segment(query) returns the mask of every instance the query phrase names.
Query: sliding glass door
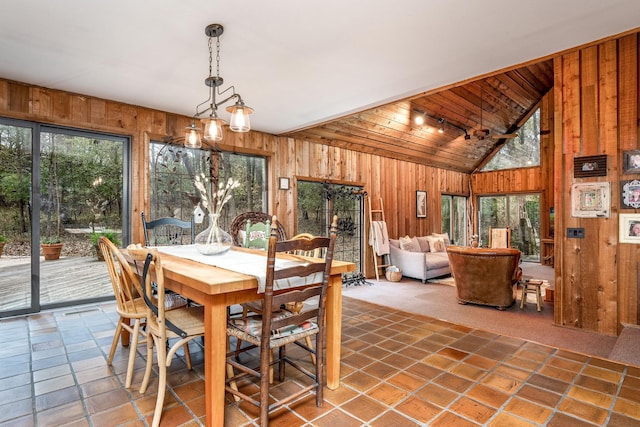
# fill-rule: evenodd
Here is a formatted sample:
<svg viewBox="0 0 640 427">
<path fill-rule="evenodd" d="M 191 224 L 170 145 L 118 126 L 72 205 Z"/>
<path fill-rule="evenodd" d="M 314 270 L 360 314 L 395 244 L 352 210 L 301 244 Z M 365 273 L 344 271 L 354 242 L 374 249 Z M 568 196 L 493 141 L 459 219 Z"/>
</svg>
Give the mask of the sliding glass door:
<svg viewBox="0 0 640 427">
<path fill-rule="evenodd" d="M 32 311 L 37 303 L 37 288 L 32 287 L 32 255 L 31 251 L 32 231 L 31 223 L 32 211 L 31 194 L 32 190 L 33 150 L 34 127 L 27 124 L 11 124 L 0 121 L 0 235 L 4 241 L 0 243 L 3 248 L 0 258 L 0 316 Z"/>
<path fill-rule="evenodd" d="M 488 245 L 489 227 L 504 227 L 509 226 L 511 230 L 511 246 L 521 251 L 523 260 L 540 262 L 540 194 L 512 194 L 511 195 L 489 196 L 479 196 L 478 220 L 481 245 Z"/>
<path fill-rule="evenodd" d="M 43 309 L 113 298 L 113 293 L 105 264 L 98 259 L 95 242 L 102 235 L 111 235 L 118 245 L 129 241 L 129 198 L 127 187 L 129 181 L 128 138 L 43 126 L 33 123 L 12 122 L 0 119 L 0 219 L 0 232 L 6 240 L 0 262 L 0 317 Z M 57 255 L 50 255 L 48 250 L 57 247 L 62 250 Z"/>
<path fill-rule="evenodd" d="M 452 243 L 456 245 L 463 246 L 467 246 L 467 217 L 466 213 L 467 209 L 466 205 L 467 198 L 462 196 L 441 195 L 441 227 L 442 233 L 448 233 Z"/>
</svg>

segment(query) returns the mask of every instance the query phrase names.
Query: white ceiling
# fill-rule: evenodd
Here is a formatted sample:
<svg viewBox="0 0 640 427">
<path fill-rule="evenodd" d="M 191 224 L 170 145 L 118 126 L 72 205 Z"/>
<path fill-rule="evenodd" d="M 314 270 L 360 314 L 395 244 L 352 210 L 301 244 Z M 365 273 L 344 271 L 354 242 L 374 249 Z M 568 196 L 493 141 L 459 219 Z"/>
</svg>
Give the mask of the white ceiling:
<svg viewBox="0 0 640 427">
<path fill-rule="evenodd" d="M 209 23 L 222 23 L 226 29 L 221 38 L 220 75 L 226 80 L 223 89 L 233 84 L 248 106 L 255 108 L 251 128 L 264 132 L 280 134 L 413 95 L 640 27 L 640 0 L 547 0 L 525 1 L 501 0 L 332 0 L 316 1 L 286 0 L 112 0 L 97 2 L 82 0 L 3 0 L 0 30 L 0 77 L 8 79 L 192 116 L 197 105 L 207 99 L 208 49 L 204 29 Z"/>
</svg>

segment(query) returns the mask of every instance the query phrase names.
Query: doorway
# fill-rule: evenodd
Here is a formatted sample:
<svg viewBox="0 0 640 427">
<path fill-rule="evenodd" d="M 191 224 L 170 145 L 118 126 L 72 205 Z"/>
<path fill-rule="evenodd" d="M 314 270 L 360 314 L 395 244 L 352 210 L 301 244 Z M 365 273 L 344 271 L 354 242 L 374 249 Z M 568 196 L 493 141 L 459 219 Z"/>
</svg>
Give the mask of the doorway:
<svg viewBox="0 0 640 427">
<path fill-rule="evenodd" d="M 333 184 L 334 183 L 297 180 L 297 233 L 310 233 L 314 235 L 328 235 L 330 224 L 334 215 L 338 215 L 338 232 L 334 250 L 334 258 L 341 261 L 352 262 L 356 264 L 356 272 L 361 272 L 362 260 L 363 197 L 364 193 L 362 187 L 353 185 Z"/>
<path fill-rule="evenodd" d="M 119 244 L 128 242 L 130 238 L 129 227 L 129 139 L 124 137 L 41 125 L 37 123 L 0 119 L 0 198 L 2 202 L 0 210 L 0 233 L 6 241 L 0 261 L 0 317 L 39 311 L 43 309 L 111 299 L 113 292 L 105 264 L 98 259 L 94 242 L 100 235 L 110 235 Z M 40 243 L 63 245 L 59 258 L 44 259 Z"/>
</svg>

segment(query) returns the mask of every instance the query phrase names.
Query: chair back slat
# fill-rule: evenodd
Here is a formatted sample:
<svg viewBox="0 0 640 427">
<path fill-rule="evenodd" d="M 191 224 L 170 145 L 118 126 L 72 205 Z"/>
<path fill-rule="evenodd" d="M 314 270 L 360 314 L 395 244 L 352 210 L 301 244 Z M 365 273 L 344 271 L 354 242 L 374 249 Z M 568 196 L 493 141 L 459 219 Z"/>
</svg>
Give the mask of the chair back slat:
<svg viewBox="0 0 640 427">
<path fill-rule="evenodd" d="M 119 249 L 108 239 L 104 236 L 100 238 L 98 245 L 103 254 L 111 280 L 114 294 L 119 310 L 126 313 L 136 313 L 137 311 L 134 300 L 142 295 L 142 287 L 137 277 Z"/>
<path fill-rule="evenodd" d="M 164 217 L 148 221 L 143 211 L 141 215 L 145 240 L 145 246 L 161 246 L 185 244 L 193 244 L 195 240 L 195 227 L 193 215 L 191 217 L 190 221 L 182 220 L 178 218 L 170 217 Z"/>
<path fill-rule="evenodd" d="M 302 302 L 313 297 L 318 297 L 318 304 L 311 309 L 273 322 L 272 316 L 262 316 L 262 340 L 266 340 L 271 330 L 290 325 L 299 324 L 316 316 L 319 324 L 324 322 L 327 289 L 337 230 L 337 216 L 334 216 L 329 237 L 319 237 L 282 241 L 278 241 L 277 226 L 277 219 L 275 215 L 272 219 L 267 259 L 267 267 L 265 285 L 265 291 L 263 295 L 263 313 L 269 313 L 288 303 Z M 288 254 L 296 250 L 312 251 L 317 249 L 325 250 L 326 255 L 324 259 L 314 259 L 296 266 L 276 270 L 275 263 L 278 254 Z M 302 289 L 284 290 L 277 291 L 274 296 L 274 281 L 295 277 L 305 277 L 321 272 L 322 276 L 316 286 L 308 286 Z"/>
</svg>

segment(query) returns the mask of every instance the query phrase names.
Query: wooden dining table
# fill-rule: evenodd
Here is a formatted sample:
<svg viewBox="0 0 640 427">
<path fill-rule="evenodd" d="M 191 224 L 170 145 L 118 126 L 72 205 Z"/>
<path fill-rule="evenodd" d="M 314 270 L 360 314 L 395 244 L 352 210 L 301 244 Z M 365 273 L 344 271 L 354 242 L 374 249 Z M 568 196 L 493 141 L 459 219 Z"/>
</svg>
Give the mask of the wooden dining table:
<svg viewBox="0 0 640 427">
<path fill-rule="evenodd" d="M 160 253 L 163 265 L 165 286 L 170 289 L 204 306 L 205 320 L 205 344 L 204 348 L 205 376 L 206 426 L 224 426 L 225 398 L 225 384 L 227 307 L 232 305 L 260 299 L 262 295 L 257 292 L 258 282 L 256 277 L 202 263 L 170 254 Z M 326 384 L 329 389 L 339 388 L 342 312 L 342 274 L 355 270 L 355 263 L 333 260 L 327 297 L 326 328 Z M 266 252 L 234 247 L 232 250 L 250 252 L 266 256 Z"/>
</svg>

